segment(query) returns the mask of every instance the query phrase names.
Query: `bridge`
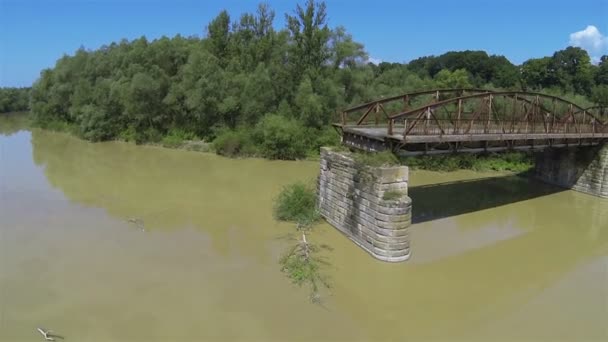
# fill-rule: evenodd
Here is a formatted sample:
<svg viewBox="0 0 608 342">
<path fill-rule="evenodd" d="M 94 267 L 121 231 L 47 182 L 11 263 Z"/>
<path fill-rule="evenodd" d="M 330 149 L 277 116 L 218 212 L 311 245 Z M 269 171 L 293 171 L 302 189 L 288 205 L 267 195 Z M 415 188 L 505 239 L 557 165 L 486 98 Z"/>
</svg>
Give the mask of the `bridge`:
<svg viewBox="0 0 608 342">
<path fill-rule="evenodd" d="M 482 89 L 437 89 L 410 93 L 381 99 L 347 109 L 341 113 L 340 122 L 334 124 L 342 136 L 342 144 L 355 148 L 370 151 L 388 150 L 404 155 L 468 152 L 499 151 L 503 150 L 590 145 L 599 145 L 608 138 L 608 109 L 601 107 L 585 108 L 559 97 L 541 93 L 512 91 L 493 91 Z"/>
<path fill-rule="evenodd" d="M 340 120 L 333 126 L 342 134 L 342 144 L 355 149 L 374 151 L 388 150 L 403 155 L 467 152 L 484 152 L 520 149 L 535 149 L 535 166 L 531 174 L 542 181 L 608 199 L 608 109 L 599 107 L 585 108 L 559 97 L 540 93 L 509 91 L 492 91 L 481 89 L 442 89 L 416 92 L 377 100 L 347 109 L 341 113 Z M 321 152 L 318 200 L 319 211 L 326 220 L 371 255 L 381 260 L 394 262 L 407 260 L 410 256 L 409 226 L 418 219 L 412 209 L 417 200 L 424 201 L 424 196 L 437 197 L 430 200 L 435 206 L 443 199 L 440 193 L 431 191 L 427 188 L 410 188 L 408 165 L 375 167 L 361 163 L 353 152 L 323 147 Z"/>
</svg>

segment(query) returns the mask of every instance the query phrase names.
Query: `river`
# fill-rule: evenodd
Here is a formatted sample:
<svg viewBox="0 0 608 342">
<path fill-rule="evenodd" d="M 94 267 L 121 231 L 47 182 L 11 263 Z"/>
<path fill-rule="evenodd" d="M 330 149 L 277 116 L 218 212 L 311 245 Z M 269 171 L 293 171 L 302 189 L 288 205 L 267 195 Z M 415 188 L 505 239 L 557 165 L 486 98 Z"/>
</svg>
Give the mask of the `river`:
<svg viewBox="0 0 608 342">
<path fill-rule="evenodd" d="M 406 263 L 393 264 L 376 261 L 325 222 L 315 227 L 308 240 L 333 247 L 325 255 L 330 264 L 325 270 L 333 287 L 324 293 L 322 305 L 310 303 L 307 290 L 294 285 L 281 273 L 277 260 L 290 243 L 286 236 L 295 226 L 272 219 L 272 201 L 282 186 L 296 180 L 315 181 L 319 163 L 310 161 L 285 162 L 256 159 L 227 159 L 216 155 L 113 142 L 92 144 L 63 134 L 33 129 L 23 130 L 5 118 L 0 118 L 0 341 L 41 341 L 35 327 L 43 326 L 72 341 L 308 341 L 455 340 L 504 341 L 541 340 L 599 341 L 608 339 L 608 201 L 505 174 L 465 172 L 442 173 L 415 171 L 410 175 L 413 203 L 412 258 Z"/>
</svg>

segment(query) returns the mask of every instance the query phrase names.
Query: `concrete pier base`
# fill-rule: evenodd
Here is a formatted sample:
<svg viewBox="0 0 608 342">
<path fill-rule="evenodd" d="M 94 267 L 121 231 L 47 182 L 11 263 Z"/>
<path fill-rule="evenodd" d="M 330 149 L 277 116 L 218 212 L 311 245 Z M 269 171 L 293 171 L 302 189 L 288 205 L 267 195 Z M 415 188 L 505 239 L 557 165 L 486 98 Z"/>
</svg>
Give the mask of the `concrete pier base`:
<svg viewBox="0 0 608 342">
<path fill-rule="evenodd" d="M 407 196 L 408 180 L 408 170 L 407 166 L 385 167 L 371 167 L 358 163 L 349 152 L 335 151 L 329 148 L 321 148 L 320 173 L 318 183 L 318 203 L 321 215 L 332 225 L 373 256 L 380 260 L 394 262 L 407 260 L 410 255 L 409 227 L 411 223 L 411 199 Z"/>
<path fill-rule="evenodd" d="M 576 147 L 547 149 L 537 155 L 535 169 L 535 177 L 540 180 L 548 183 L 575 190 L 603 198 L 608 198 L 608 144 L 590 147 Z"/>
</svg>

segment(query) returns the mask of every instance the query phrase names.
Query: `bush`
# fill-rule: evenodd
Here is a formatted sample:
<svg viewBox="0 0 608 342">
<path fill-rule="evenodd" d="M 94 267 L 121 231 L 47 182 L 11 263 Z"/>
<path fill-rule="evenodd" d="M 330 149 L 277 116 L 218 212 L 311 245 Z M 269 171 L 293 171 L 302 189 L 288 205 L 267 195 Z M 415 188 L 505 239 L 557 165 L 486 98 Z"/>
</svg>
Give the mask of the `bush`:
<svg viewBox="0 0 608 342">
<path fill-rule="evenodd" d="M 174 148 L 179 147 L 183 145 L 185 141 L 190 140 L 196 139 L 196 135 L 194 133 L 190 132 L 180 129 L 172 129 L 162 138 L 161 142 L 163 146 L 168 147 Z"/>
<path fill-rule="evenodd" d="M 163 136 L 159 130 L 153 127 L 149 127 L 142 131 L 137 131 L 136 129 L 135 142 L 138 144 L 149 142 L 155 143 L 160 142 Z"/>
<path fill-rule="evenodd" d="M 482 155 L 478 157 L 475 164 L 472 169 L 479 171 L 500 171 L 523 172 L 527 171 L 533 167 L 534 163 L 530 154 L 519 152 L 508 152 L 510 153 L 486 155 Z"/>
<path fill-rule="evenodd" d="M 218 132 L 213 142 L 213 147 L 217 154 L 229 157 L 246 156 L 252 156 L 256 154 L 256 149 L 249 133 L 243 129 L 231 130 L 225 129 Z"/>
<path fill-rule="evenodd" d="M 266 115 L 257 125 L 254 134 L 254 140 L 257 145 L 262 156 L 269 159 L 277 159 L 290 160 L 301 159 L 306 157 L 307 148 L 303 125 L 293 119 L 289 119 L 275 114 Z"/>
<path fill-rule="evenodd" d="M 529 170 L 533 165 L 533 161 L 531 155 L 523 152 L 509 152 L 498 154 L 483 154 L 479 155 L 473 154 L 439 155 L 411 157 L 404 158 L 403 163 L 411 168 L 436 171 L 452 171 L 464 169 L 479 171 L 502 171 L 523 172 Z"/>
<path fill-rule="evenodd" d="M 309 144 L 309 150 L 314 154 L 319 155 L 321 147 L 332 147 L 340 145 L 340 135 L 336 132 L 334 128 L 330 127 L 326 127 L 320 130 L 316 129 L 309 129 L 307 134 L 306 134 L 309 139 L 308 146 Z"/>
<path fill-rule="evenodd" d="M 120 140 L 128 142 L 134 142 L 136 141 L 137 133 L 134 127 L 133 126 L 129 126 L 129 127 L 121 131 L 118 135 L 119 140 Z"/>
<path fill-rule="evenodd" d="M 275 200 L 274 211 L 275 218 L 279 220 L 286 221 L 296 222 L 299 227 L 308 227 L 317 221 L 320 217 L 316 207 L 316 192 L 314 188 L 301 182 L 297 182 L 284 187 Z"/>
</svg>

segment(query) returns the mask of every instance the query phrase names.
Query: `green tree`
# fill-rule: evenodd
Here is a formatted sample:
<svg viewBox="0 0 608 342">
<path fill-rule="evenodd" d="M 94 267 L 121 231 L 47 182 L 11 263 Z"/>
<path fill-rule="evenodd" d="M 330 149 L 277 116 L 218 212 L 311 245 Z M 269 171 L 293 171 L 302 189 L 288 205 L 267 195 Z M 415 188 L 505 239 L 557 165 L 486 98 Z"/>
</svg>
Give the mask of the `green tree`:
<svg viewBox="0 0 608 342">
<path fill-rule="evenodd" d="M 302 76 L 306 73 L 315 80 L 330 54 L 327 44 L 329 40 L 331 32 L 326 23 L 326 6 L 324 2 L 316 2 L 313 0 L 308 0 L 303 8 L 298 4 L 295 11 L 295 15 L 286 15 L 287 27 L 290 33 L 293 44 L 291 49 L 293 56 L 291 59 L 291 64 L 294 71 L 294 76 L 297 83 L 301 80 Z"/>
<path fill-rule="evenodd" d="M 223 9 L 218 16 L 211 21 L 207 27 L 207 39 L 206 41 L 209 47 L 209 51 L 218 58 L 221 64 L 224 65 L 227 63 L 229 41 L 230 39 L 230 17 L 227 11 Z"/>
<path fill-rule="evenodd" d="M 471 85 L 468 72 L 464 69 L 458 69 L 452 72 L 447 69 L 442 69 L 435 77 L 436 84 L 440 88 L 469 88 L 473 85 Z"/>
<path fill-rule="evenodd" d="M 593 81 L 592 65 L 589 57 L 586 51 L 578 47 L 569 47 L 565 49 L 555 52 L 552 58 L 553 68 L 556 73 L 557 81 L 563 90 L 573 90 L 577 93 L 582 94 L 589 94 L 594 82 Z"/>
<path fill-rule="evenodd" d="M 523 63 L 521 70 L 521 79 L 524 90 L 538 90 L 542 88 L 557 85 L 557 81 L 555 77 L 555 72 L 553 68 L 553 60 L 549 57 L 543 57 L 545 58 L 530 59 Z"/>
<path fill-rule="evenodd" d="M 602 84 L 604 85 L 608 85 L 608 55 L 603 55 L 600 59 L 600 61 L 598 65 L 598 68 L 595 75 L 595 81 L 598 85 Z"/>
<path fill-rule="evenodd" d="M 598 105 L 608 107 L 608 85 L 603 84 L 601 85 L 596 86 L 592 89 L 591 100 L 594 102 Z"/>
</svg>

